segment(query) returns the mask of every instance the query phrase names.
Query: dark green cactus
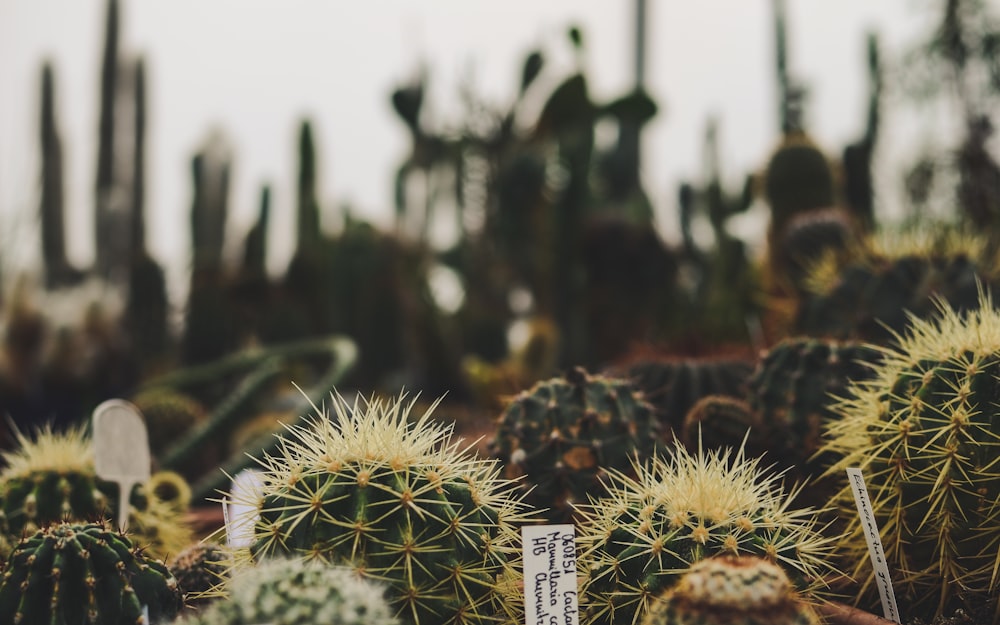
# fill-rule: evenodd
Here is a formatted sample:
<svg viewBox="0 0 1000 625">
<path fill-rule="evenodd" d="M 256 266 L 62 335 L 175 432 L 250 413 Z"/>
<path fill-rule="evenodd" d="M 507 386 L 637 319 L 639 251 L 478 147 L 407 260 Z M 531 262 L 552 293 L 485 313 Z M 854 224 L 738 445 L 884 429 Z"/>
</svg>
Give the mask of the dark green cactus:
<svg viewBox="0 0 1000 625">
<path fill-rule="evenodd" d="M 680 431 L 684 418 L 697 401 L 708 395 L 743 396 L 745 382 L 753 370 L 752 361 L 733 358 L 679 358 L 659 356 L 654 354 L 638 354 L 621 364 L 610 368 L 607 375 L 628 379 L 655 408 L 658 419 L 665 428 Z"/>
<path fill-rule="evenodd" d="M 883 72 L 880 61 L 878 38 L 875 33 L 869 33 L 866 44 L 867 50 L 869 93 L 867 124 L 863 136 L 845 148 L 842 159 L 844 175 L 843 193 L 845 202 L 861 227 L 867 231 L 871 231 L 875 225 L 874 206 L 874 189 L 872 165 L 880 124 L 880 112 L 883 88 Z"/>
<path fill-rule="evenodd" d="M 771 242 L 776 241 L 782 234 L 789 220 L 796 215 L 808 211 L 836 206 L 836 185 L 833 171 L 824 153 L 803 132 L 786 136 L 771 157 L 767 165 L 763 187 L 765 198 L 771 209 L 770 232 Z"/>
<path fill-rule="evenodd" d="M 145 148 L 146 126 L 146 96 L 145 61 L 141 57 L 135 62 L 133 82 L 133 127 L 132 189 L 132 201 L 130 209 L 130 257 L 134 258 L 146 252 L 145 239 L 146 218 L 145 213 Z"/>
<path fill-rule="evenodd" d="M 7 561 L 0 586 L 0 622 L 16 625 L 52 624 L 133 625 L 145 623 L 144 610 L 148 610 L 149 622 L 156 623 L 173 618 L 182 607 L 182 596 L 175 579 L 162 563 L 149 559 L 124 536 L 113 533 L 100 524 L 54 524 L 25 538 L 19 543 Z"/>
<path fill-rule="evenodd" d="M 169 316 L 170 310 L 165 273 L 159 263 L 143 251 L 137 256 L 132 257 L 128 275 L 129 279 L 124 322 L 127 329 L 133 350 L 140 360 L 145 373 L 161 365 L 171 346 L 171 336 L 169 326 Z"/>
<path fill-rule="evenodd" d="M 146 424 L 151 453 L 155 456 L 160 456 L 165 450 L 199 424 L 204 421 L 207 415 L 205 407 L 195 398 L 187 394 L 165 387 L 155 387 L 140 392 L 130 400 L 143 415 Z"/>
<path fill-rule="evenodd" d="M 46 62 L 42 71 L 40 136 L 41 158 L 41 182 L 40 215 L 42 243 L 42 258 L 44 265 L 46 285 L 50 288 L 61 286 L 69 281 L 71 270 L 66 257 L 65 244 L 63 156 L 62 145 L 56 122 L 54 87 L 52 65 Z"/>
<path fill-rule="evenodd" d="M 297 195 L 298 208 L 297 213 L 297 250 L 301 251 L 314 247 L 323 235 L 320 229 L 320 213 L 317 186 L 317 170 L 315 148 L 313 140 L 311 123 L 307 120 L 303 120 L 300 125 L 299 136 L 299 165 Z"/>
<path fill-rule="evenodd" d="M 352 406 L 337 394 L 329 400 L 333 414 L 316 416 L 303 425 L 291 426 L 277 451 L 263 460 L 262 492 L 247 502 L 259 511 L 251 551 L 256 559 L 290 556 L 302 556 L 350 566 L 388 585 L 387 598 L 398 618 L 415 625 L 483 623 L 492 621 L 503 610 L 517 610 L 516 601 L 503 601 L 498 586 L 515 568 L 510 568 L 520 542 L 515 525 L 528 521 L 511 482 L 500 478 L 497 464 L 471 456 L 451 438 L 451 427 L 430 417 L 434 404 L 421 417 L 409 420 L 413 404 L 402 397 L 391 401 L 356 399 Z"/>
<path fill-rule="evenodd" d="M 178 586 L 184 594 L 186 604 L 196 606 L 207 604 L 216 598 L 214 591 L 225 583 L 234 565 L 234 554 L 228 549 L 214 542 L 200 542 L 187 547 L 170 559 L 167 563 L 167 568 L 177 581 Z M 217 596 L 222 596 L 221 591 Z"/>
<path fill-rule="evenodd" d="M 495 436 L 490 445 L 491 453 L 505 464 L 512 477 L 525 476 L 520 486 L 526 491 L 525 502 L 539 509 L 549 509 L 545 515 L 551 522 L 565 522 L 573 519 L 573 505 L 585 502 L 588 496 L 602 491 L 601 479 L 609 469 L 627 470 L 635 459 L 645 460 L 655 453 L 661 440 L 660 427 L 652 406 L 626 380 L 589 375 L 579 367 L 567 372 L 565 376 L 543 381 L 513 398 L 500 418 Z"/>
<path fill-rule="evenodd" d="M 118 0 L 108 0 L 107 5 L 104 46 L 101 64 L 99 134 L 95 191 L 96 198 L 94 215 L 97 259 L 96 263 L 98 271 L 105 275 L 112 270 L 114 245 L 111 239 L 115 234 L 113 223 L 115 217 L 112 212 L 115 181 L 115 152 L 114 154 L 116 124 L 115 107 L 118 81 L 119 7 Z"/>
<path fill-rule="evenodd" d="M 792 296 L 801 297 L 808 295 L 810 273 L 815 265 L 824 261 L 829 262 L 828 256 L 834 259 L 845 259 L 861 245 L 858 226 L 854 219 L 841 208 L 812 210 L 795 216 L 789 220 L 780 236 L 772 255 L 771 278 L 780 284 L 789 288 Z"/>
<path fill-rule="evenodd" d="M 749 455 L 758 455 L 765 447 L 765 438 L 762 432 L 760 416 L 742 399 L 720 395 L 709 395 L 699 400 L 689 411 L 685 417 L 680 436 L 681 442 L 689 449 L 700 449 L 713 450 L 727 447 L 738 448 L 745 443 Z"/>
</svg>

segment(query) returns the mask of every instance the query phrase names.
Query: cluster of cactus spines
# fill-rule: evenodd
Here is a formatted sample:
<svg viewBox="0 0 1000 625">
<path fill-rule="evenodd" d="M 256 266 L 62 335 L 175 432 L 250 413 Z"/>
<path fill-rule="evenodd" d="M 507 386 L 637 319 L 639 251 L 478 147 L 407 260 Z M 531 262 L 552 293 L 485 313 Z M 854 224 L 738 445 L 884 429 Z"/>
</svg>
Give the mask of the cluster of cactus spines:
<svg viewBox="0 0 1000 625">
<path fill-rule="evenodd" d="M 18 447 L 2 454 L 6 467 L 0 474 L 0 531 L 9 538 L 17 538 L 50 524 L 62 521 L 97 521 L 112 517 L 117 509 L 118 485 L 98 479 L 94 465 L 93 449 L 89 438 L 81 427 L 55 433 L 48 427 L 36 432 L 34 439 L 21 432 L 16 432 Z M 147 495 L 144 485 L 138 485 L 130 492 L 129 534 L 133 540 L 147 548 L 152 555 L 163 557 L 189 543 L 191 539 L 191 531 L 183 517 L 185 510 Z"/>
<path fill-rule="evenodd" d="M 747 458 L 742 448 L 691 452 L 680 446 L 668 457 L 654 457 L 652 461 L 635 467 L 636 478 L 617 471 L 610 472 L 608 495 L 581 508 L 579 573 L 581 577 L 581 607 L 588 622 L 597 625 L 620 625 L 640 622 L 653 601 L 675 582 L 679 574 L 696 561 L 716 555 L 756 555 L 782 565 L 802 592 L 817 592 L 823 587 L 825 576 L 836 574 L 829 556 L 833 541 L 823 535 L 816 512 L 809 508 L 791 508 L 798 489 L 786 494 L 780 483 L 781 475 L 760 468 L 760 458 Z"/>
<path fill-rule="evenodd" d="M 759 557 L 745 556 L 720 556 L 706 559 L 693 564 L 681 577 L 677 584 L 651 605 L 641 625 L 817 625 L 821 622 L 816 612 L 798 593 L 783 570 L 778 566 Z"/>
<path fill-rule="evenodd" d="M 167 561 L 167 566 L 184 595 L 186 604 L 194 606 L 202 605 L 222 596 L 221 588 L 229 576 L 235 565 L 234 553 L 216 542 L 199 542 L 185 548 Z"/>
<path fill-rule="evenodd" d="M 0 584 L 0 622 L 21 625 L 41 623 L 68 624 L 134 625 L 160 622 L 175 617 L 182 605 L 182 595 L 176 581 L 163 564 L 148 558 L 124 536 L 109 531 L 104 525 L 61 523 L 51 525 L 21 540 L 7 561 Z M 149 623 L 143 615 L 148 610 Z"/>
<path fill-rule="evenodd" d="M 140 356 L 144 374 L 154 371 L 159 366 L 163 366 L 163 361 L 172 344 L 169 327 L 169 316 L 170 310 L 165 272 L 159 263 L 143 250 L 133 255 L 130 262 L 128 278 L 128 288 L 124 321 L 135 353 Z"/>
<path fill-rule="evenodd" d="M 262 460 L 262 488 L 247 503 L 258 512 L 250 552 L 256 560 L 286 556 L 301 556 L 349 566 L 388 585 L 388 600 L 395 614 L 410 624 L 452 624 L 481 623 L 497 617 L 502 611 L 517 610 L 517 602 L 500 598 L 497 580 L 515 565 L 519 542 L 517 525 L 529 520 L 512 482 L 501 478 L 498 463 L 474 457 L 452 439 L 452 428 L 431 417 L 436 401 L 420 418 L 409 420 L 414 401 L 355 398 L 353 405 L 336 394 L 330 401 L 333 415 L 317 415 L 302 424 L 289 426 L 277 450 Z"/>
<path fill-rule="evenodd" d="M 937 311 L 936 299 L 943 299 L 953 308 L 968 310 L 976 307 L 980 283 L 991 289 L 1000 284 L 1000 262 L 990 250 L 985 237 L 944 228 L 935 232 L 881 233 L 867 242 L 864 248 L 843 261 L 828 255 L 813 267 L 807 280 L 808 294 L 803 298 L 796 313 L 795 328 L 799 333 L 884 343 L 891 341 L 894 334 L 904 332 L 911 313 L 921 318 L 933 316 Z"/>
<path fill-rule="evenodd" d="M 623 379 L 591 375 L 581 368 L 573 368 L 563 376 L 543 381 L 513 397 L 500 418 L 495 436 L 490 445 L 491 452 L 506 465 L 511 477 L 525 477 L 521 483 L 527 504 L 549 511 L 543 514 L 552 522 L 567 522 L 573 518 L 573 503 L 586 503 L 587 495 L 601 492 L 601 478 L 609 468 L 627 469 L 635 459 L 642 461 L 653 455 L 661 441 L 660 426 L 652 406 Z"/>
<path fill-rule="evenodd" d="M 754 455 L 766 448 L 766 441 L 762 433 L 761 420 L 759 415 L 744 399 L 720 395 L 709 395 L 698 401 L 686 415 L 680 434 L 680 441 L 689 449 L 698 449 L 700 445 L 706 449 L 718 449 L 726 447 L 738 447 L 746 440 L 748 452 Z"/>
<path fill-rule="evenodd" d="M 691 358 L 683 359 L 641 355 L 630 361 L 608 369 L 608 375 L 628 379 L 635 388 L 641 391 L 646 400 L 655 407 L 658 419 L 664 427 L 679 431 L 687 414 L 697 401 L 709 395 L 743 396 L 745 383 L 754 368 L 752 361 L 735 358 Z"/>
<path fill-rule="evenodd" d="M 201 402 L 192 396 L 167 387 L 159 387 L 141 391 L 130 400 L 141 413 L 145 421 L 151 452 L 154 456 L 159 456 L 174 443 L 200 423 L 206 419 L 207 413 Z"/>
<path fill-rule="evenodd" d="M 941 303 L 938 316 L 930 319 L 913 319 L 906 334 L 898 337 L 898 346 L 887 352 L 872 381 L 851 387 L 850 394 L 835 406 L 842 418 L 829 424 L 825 449 L 841 458 L 829 471 L 840 476 L 846 467 L 862 468 L 896 591 L 916 613 L 943 612 L 963 603 L 969 605 L 995 597 L 1000 587 L 995 571 L 1000 562 L 995 545 L 1000 541 L 1000 470 L 995 459 L 1000 426 L 996 417 L 997 399 L 1000 395 L 1000 315 L 989 294 L 981 294 L 979 308 L 961 314 Z M 860 563 L 867 549 L 859 515 L 849 513 L 846 536 L 837 550 L 846 558 L 857 557 Z M 874 573 L 859 563 L 853 574 L 863 582 L 863 591 L 873 591 Z M 850 487 L 845 485 L 838 498 L 847 508 L 854 505 Z"/>
<path fill-rule="evenodd" d="M 873 345 L 855 341 L 839 341 L 807 337 L 786 338 L 763 354 L 747 383 L 747 398 L 749 405 L 760 417 L 760 433 L 750 435 L 767 441 L 768 456 L 782 467 L 801 471 L 810 467 L 821 468 L 814 455 L 820 447 L 824 424 L 837 417 L 834 405 L 838 398 L 844 395 L 850 385 L 860 383 L 874 377 L 874 368 L 882 359 L 884 350 Z"/>
<path fill-rule="evenodd" d="M 393 615 L 381 584 L 361 578 L 356 572 L 346 567 L 331 566 L 318 562 L 278 559 L 237 570 L 227 584 L 227 600 L 213 602 L 198 614 L 178 621 L 183 625 L 256 625 L 266 623 L 273 625 L 399 625 L 399 619 Z"/>
</svg>

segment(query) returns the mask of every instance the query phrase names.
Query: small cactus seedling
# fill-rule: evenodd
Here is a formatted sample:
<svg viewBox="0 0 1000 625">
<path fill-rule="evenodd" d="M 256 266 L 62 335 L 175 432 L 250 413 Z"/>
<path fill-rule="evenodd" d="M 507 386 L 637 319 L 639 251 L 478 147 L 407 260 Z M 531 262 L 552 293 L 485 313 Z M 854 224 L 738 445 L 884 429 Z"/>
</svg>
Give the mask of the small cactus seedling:
<svg viewBox="0 0 1000 625">
<path fill-rule="evenodd" d="M 68 624 L 134 625 L 147 623 L 143 613 L 145 607 L 153 624 L 174 617 L 182 606 L 182 596 L 174 578 L 162 563 L 148 559 L 123 536 L 112 532 L 97 524 L 53 524 L 22 540 L 8 559 L 0 585 L 0 622 L 15 625 L 32 625 L 41 623 Z"/>
<path fill-rule="evenodd" d="M 201 605 L 221 595 L 221 591 L 216 591 L 228 578 L 233 566 L 234 556 L 228 549 L 216 543 L 210 542 L 203 542 L 188 546 L 167 562 L 167 566 L 185 596 L 185 602 L 189 605 Z"/>
<path fill-rule="evenodd" d="M 896 590 L 918 614 L 943 611 L 996 598 L 1000 588 L 996 572 L 1000 562 L 996 547 L 1000 538 L 1000 469 L 997 465 L 997 449 L 1000 433 L 997 406 L 1000 395 L 1000 314 L 987 294 L 980 293 L 980 308 L 961 314 L 941 303 L 938 317 L 924 320 L 911 317 L 910 328 L 875 371 L 874 380 L 850 388 L 850 394 L 835 406 L 843 419 L 829 423 L 827 450 L 841 458 L 828 472 L 840 476 L 847 467 L 863 469 Z M 852 512 L 839 552 L 861 563 L 867 548 L 858 514 Z M 874 588 L 874 573 L 859 563 L 853 574 L 863 582 L 862 591 L 869 594 Z M 838 499 L 846 508 L 854 508 L 850 486 L 844 486 Z"/>
<path fill-rule="evenodd" d="M 748 556 L 722 556 L 703 560 L 692 565 L 674 587 L 653 603 L 649 612 L 643 621 L 643 625 L 817 625 L 821 622 L 814 609 L 803 600 L 780 567 L 761 558 Z"/>
<path fill-rule="evenodd" d="M 552 507 L 547 517 L 554 522 L 566 522 L 572 518 L 572 503 L 585 503 L 587 494 L 601 491 L 600 477 L 610 468 L 626 470 L 634 459 L 644 460 L 654 453 L 660 436 L 659 425 L 652 407 L 623 379 L 591 376 L 578 367 L 562 377 L 541 382 L 516 396 L 501 416 L 491 450 L 511 471 L 526 477 L 522 485 L 528 492 L 524 500 L 537 508 Z"/>
<path fill-rule="evenodd" d="M 194 617 L 179 621 L 183 625 L 324 625 L 400 625 L 384 597 L 384 587 L 359 577 L 356 572 L 348 568 L 331 566 L 318 562 L 278 559 L 235 571 L 227 586 L 227 600 L 215 602 Z"/>
<path fill-rule="evenodd" d="M 500 597 L 497 581 L 510 570 L 520 542 L 515 525 L 527 520 L 512 483 L 500 478 L 497 463 L 476 458 L 451 439 L 451 427 L 430 418 L 434 406 L 413 422 L 408 420 L 414 402 L 356 399 L 352 407 L 342 397 L 332 397 L 333 415 L 319 415 L 302 425 L 290 425 L 277 452 L 261 461 L 263 469 L 260 497 L 246 503 L 258 512 L 250 553 L 256 558 L 301 556 L 349 566 L 388 585 L 387 596 L 394 613 L 407 622 L 426 625 L 480 623 L 495 618 L 502 609 L 516 609 L 517 601 Z"/>
<path fill-rule="evenodd" d="M 580 528 L 581 557 L 577 560 L 582 581 L 581 606 L 588 621 L 594 625 L 632 625 L 644 618 L 652 601 L 670 587 L 691 564 L 714 555 L 756 555 L 782 565 L 802 591 L 813 592 L 823 586 L 825 576 L 836 572 L 827 560 L 832 541 L 822 536 L 812 509 L 791 509 L 791 502 L 798 491 L 786 495 L 779 483 L 780 475 L 763 473 L 759 458 L 748 459 L 741 448 L 734 454 L 731 449 L 690 452 L 679 446 L 669 458 L 654 457 L 651 462 L 637 466 L 635 479 L 612 471 L 608 496 L 595 500 L 581 510 L 585 518 Z"/>
</svg>

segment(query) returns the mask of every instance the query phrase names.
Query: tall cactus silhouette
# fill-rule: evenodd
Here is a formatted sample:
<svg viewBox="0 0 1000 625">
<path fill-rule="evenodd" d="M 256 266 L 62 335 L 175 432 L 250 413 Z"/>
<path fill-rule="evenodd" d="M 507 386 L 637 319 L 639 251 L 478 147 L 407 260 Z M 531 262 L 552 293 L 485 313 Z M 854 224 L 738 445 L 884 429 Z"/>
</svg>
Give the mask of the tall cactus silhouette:
<svg viewBox="0 0 1000 625">
<path fill-rule="evenodd" d="M 55 119 L 55 103 L 53 71 L 50 62 L 45 62 L 42 71 L 41 94 L 40 138 L 41 146 L 41 189 L 40 206 L 42 249 L 46 284 L 50 289 L 73 281 L 78 274 L 68 265 L 65 248 L 64 203 L 64 185 L 62 145 Z"/>
<path fill-rule="evenodd" d="M 114 180 L 115 106 L 118 77 L 119 9 L 118 0 L 108 0 L 105 27 L 105 39 L 101 65 L 99 131 L 99 140 L 97 161 L 95 218 L 96 253 L 97 270 L 106 275 L 111 269 L 112 260 L 110 240 L 112 235 Z"/>
<path fill-rule="evenodd" d="M 243 272 L 246 276 L 255 278 L 266 277 L 267 235 L 270 218 L 270 203 L 271 189 L 269 185 L 264 185 L 261 190 L 259 210 L 257 220 L 246 236 L 244 243 Z"/>
<path fill-rule="evenodd" d="M 857 141 L 847 146 L 843 154 L 844 180 L 844 199 L 863 228 L 870 231 L 874 225 L 874 193 L 872 175 L 872 163 L 879 127 L 882 90 L 882 69 L 880 61 L 878 39 L 874 33 L 869 33 L 867 40 L 869 95 L 867 121 L 864 135 Z"/>
<path fill-rule="evenodd" d="M 300 251 L 314 247 L 321 237 L 319 204 L 318 200 L 316 154 L 312 133 L 312 127 L 309 120 L 303 120 L 300 125 L 299 136 L 299 152 L 297 230 L 297 244 Z"/>
<path fill-rule="evenodd" d="M 145 250 L 145 137 L 146 117 L 145 68 L 144 59 L 140 57 L 135 63 L 133 71 L 133 171 L 131 193 L 130 235 L 129 240 L 130 256 L 134 258 L 143 254 Z"/>
</svg>

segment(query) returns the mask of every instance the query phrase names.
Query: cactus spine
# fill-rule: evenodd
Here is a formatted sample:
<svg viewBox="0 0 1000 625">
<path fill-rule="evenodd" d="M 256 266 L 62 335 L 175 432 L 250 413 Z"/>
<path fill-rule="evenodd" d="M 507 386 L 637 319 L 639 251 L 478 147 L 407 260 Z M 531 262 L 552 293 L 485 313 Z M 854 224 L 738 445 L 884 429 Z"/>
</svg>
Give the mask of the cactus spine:
<svg viewBox="0 0 1000 625">
<path fill-rule="evenodd" d="M 142 607 L 148 608 L 150 620 L 155 623 L 175 617 L 182 604 L 182 596 L 175 580 L 161 563 L 148 559 L 123 536 L 118 535 L 97 524 L 56 524 L 39 531 L 21 541 L 8 559 L 0 586 L 0 622 L 16 625 L 37 623 L 123 625 L 146 624 Z"/>
<path fill-rule="evenodd" d="M 815 611 L 802 600 L 781 568 L 761 558 L 725 556 L 703 560 L 694 564 L 682 576 L 677 585 L 655 602 L 642 625 L 817 625 L 821 622 Z"/>
<path fill-rule="evenodd" d="M 451 428 L 431 419 L 431 408 L 413 422 L 408 421 L 413 402 L 356 399 L 352 407 L 340 396 L 332 397 L 333 416 L 318 416 L 304 425 L 292 426 L 275 455 L 265 457 L 262 495 L 249 502 L 259 510 L 251 551 L 256 559 L 290 555 L 346 564 L 389 585 L 388 599 L 395 614 L 413 625 L 482 623 L 496 617 L 502 609 L 516 609 L 517 601 L 501 601 L 497 579 L 508 576 L 518 540 L 515 524 L 526 521 L 511 483 L 500 478 L 497 464 L 472 457 L 451 440 Z"/>
<path fill-rule="evenodd" d="M 167 566 L 185 596 L 185 603 L 189 605 L 202 605 L 222 595 L 219 589 L 229 577 L 234 564 L 234 555 L 227 549 L 216 543 L 210 542 L 203 542 L 188 546 L 169 560 Z"/>
</svg>

